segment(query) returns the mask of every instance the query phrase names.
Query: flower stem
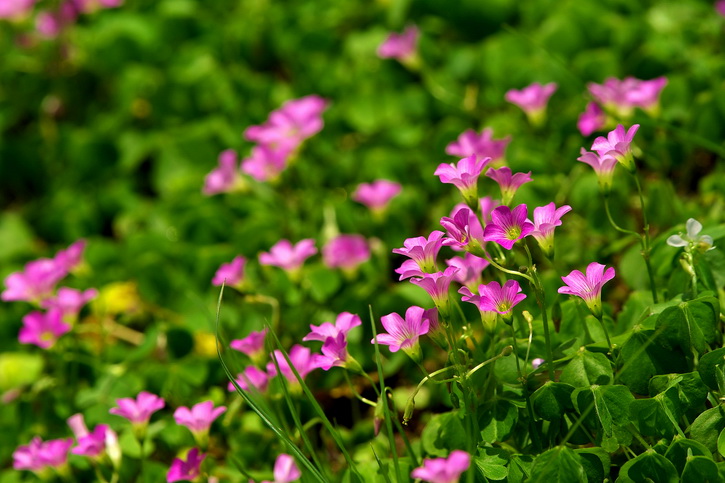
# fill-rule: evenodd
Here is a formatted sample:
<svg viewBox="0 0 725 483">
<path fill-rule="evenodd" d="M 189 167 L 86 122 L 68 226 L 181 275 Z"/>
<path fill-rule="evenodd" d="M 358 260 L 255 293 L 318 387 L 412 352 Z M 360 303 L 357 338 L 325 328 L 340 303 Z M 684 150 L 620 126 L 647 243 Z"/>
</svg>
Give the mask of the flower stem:
<svg viewBox="0 0 725 483">
<path fill-rule="evenodd" d="M 357 399 L 364 403 L 373 407 L 376 407 L 376 403 L 362 396 L 357 390 L 353 384 L 347 371 L 348 370 L 344 370 L 344 375 L 347 382 L 351 390 Z"/>
<path fill-rule="evenodd" d="M 654 278 L 654 274 L 651 265 L 650 261 L 651 243 L 650 239 L 649 226 L 642 188 L 637 174 L 636 172 L 631 174 L 635 181 L 640 201 L 643 223 L 643 231 L 644 235 L 642 239 L 643 249 L 642 254 L 647 268 L 654 304 L 658 303 L 658 300 Z"/>
<path fill-rule="evenodd" d="M 547 354 L 547 358 L 546 362 L 548 374 L 551 381 L 555 380 L 553 365 L 554 360 L 553 355 L 551 340 L 548 323 L 547 308 L 545 300 L 545 294 L 535 266 L 533 263 L 530 251 L 527 245 L 524 242 L 524 247 L 528 257 L 530 265 L 530 272 L 532 276 L 530 279 L 532 288 L 534 289 L 536 300 L 541 312 L 543 325 L 545 342 Z"/>
<path fill-rule="evenodd" d="M 601 315 L 595 316 L 599 322 L 602 327 L 603 331 L 604 331 L 608 346 L 609 346 L 610 353 L 613 357 L 614 356 L 613 352 L 614 350 L 606 327 L 603 320 L 603 315 L 599 314 Z"/>
<path fill-rule="evenodd" d="M 534 417 L 533 409 L 526 383 L 526 379 L 521 370 L 516 341 L 516 334 L 513 327 L 513 323 L 510 326 L 512 334 L 512 343 L 513 353 L 516 363 L 517 370 L 522 387 L 522 391 L 525 399 L 527 411 L 530 421 L 531 428 L 530 431 L 533 444 L 536 451 L 540 451 L 541 447 L 541 441 L 538 428 L 536 425 Z M 547 365 L 549 365 L 549 361 L 547 361 Z"/>
</svg>

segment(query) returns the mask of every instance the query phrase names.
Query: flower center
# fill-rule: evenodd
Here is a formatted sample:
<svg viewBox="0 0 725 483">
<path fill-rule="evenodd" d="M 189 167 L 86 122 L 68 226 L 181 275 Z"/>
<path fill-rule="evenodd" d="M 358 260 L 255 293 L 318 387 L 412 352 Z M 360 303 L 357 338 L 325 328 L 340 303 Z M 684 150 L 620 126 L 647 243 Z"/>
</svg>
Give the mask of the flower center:
<svg viewBox="0 0 725 483">
<path fill-rule="evenodd" d="M 521 227 L 517 226 L 511 226 L 513 227 L 509 227 L 506 231 L 506 237 L 510 240 L 515 240 L 519 238 L 521 234 Z"/>
<path fill-rule="evenodd" d="M 501 302 L 497 304 L 497 308 L 498 312 L 502 313 L 506 313 L 510 311 L 511 309 L 510 304 L 507 302 Z"/>
</svg>

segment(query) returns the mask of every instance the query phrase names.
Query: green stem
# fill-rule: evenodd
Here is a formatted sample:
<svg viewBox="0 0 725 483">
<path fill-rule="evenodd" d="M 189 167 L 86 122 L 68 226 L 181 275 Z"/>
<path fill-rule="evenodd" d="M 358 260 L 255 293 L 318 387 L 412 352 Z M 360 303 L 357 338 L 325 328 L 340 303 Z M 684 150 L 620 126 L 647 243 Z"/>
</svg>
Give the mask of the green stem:
<svg viewBox="0 0 725 483">
<path fill-rule="evenodd" d="M 610 223 L 616 230 L 626 234 L 637 236 L 641 241 L 642 236 L 637 232 L 620 227 L 614 220 L 611 214 L 608 199 L 609 199 L 608 195 L 604 195 L 604 203 L 605 209 L 608 219 Z"/>
<path fill-rule="evenodd" d="M 642 238 L 643 248 L 642 254 L 645 261 L 650 282 L 650 285 L 654 304 L 658 303 L 658 299 L 656 290 L 656 286 L 653 272 L 650 261 L 651 244 L 650 237 L 650 229 L 646 209 L 642 188 L 637 173 L 632 173 L 637 189 L 640 201 L 641 209 L 643 220 L 643 229 L 644 237 Z"/>
<path fill-rule="evenodd" d="M 613 357 L 614 356 L 613 351 L 614 350 L 609 336 L 608 331 L 604 323 L 602 314 L 597 315 L 599 316 L 595 315 L 595 316 L 599 322 L 602 327 L 603 331 L 604 331 L 608 346 L 609 346 L 610 353 Z"/>
<path fill-rule="evenodd" d="M 373 407 L 376 407 L 376 403 L 368 399 L 363 397 L 357 390 L 354 386 L 348 374 L 347 370 L 344 370 L 344 376 L 351 390 L 357 399 L 366 404 Z"/>
<path fill-rule="evenodd" d="M 532 278 L 528 275 L 518 271 L 506 269 L 493 260 L 493 259 L 488 253 L 484 252 L 485 256 L 484 257 L 488 262 L 499 270 L 506 273 L 522 277 L 528 280 L 533 283 Z"/>
<path fill-rule="evenodd" d="M 530 280 L 532 288 L 534 289 L 536 300 L 541 312 L 547 356 L 546 363 L 550 381 L 555 381 L 554 370 L 554 360 L 548 322 L 547 310 L 543 286 L 538 276 L 536 268 L 533 264 L 531 254 L 527 245 L 524 243 L 524 247 L 528 256 L 530 267 L 530 272 L 532 276 Z"/>
<path fill-rule="evenodd" d="M 517 370 L 522 387 L 522 390 L 526 403 L 527 412 L 530 420 L 532 441 L 537 452 L 541 450 L 541 438 L 539 434 L 539 430 L 536 425 L 532 405 L 528 391 L 526 380 L 521 369 L 516 343 L 516 335 L 512 324 L 508 326 L 511 328 L 512 336 L 512 343 L 513 353 L 515 358 Z"/>
</svg>

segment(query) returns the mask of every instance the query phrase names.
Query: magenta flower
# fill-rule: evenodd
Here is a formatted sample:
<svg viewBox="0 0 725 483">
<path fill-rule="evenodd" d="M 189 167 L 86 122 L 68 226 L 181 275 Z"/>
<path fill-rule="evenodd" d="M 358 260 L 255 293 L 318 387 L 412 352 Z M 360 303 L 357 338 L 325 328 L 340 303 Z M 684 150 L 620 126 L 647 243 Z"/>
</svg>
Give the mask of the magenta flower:
<svg viewBox="0 0 725 483">
<path fill-rule="evenodd" d="M 341 234 L 329 241 L 322 249 L 323 263 L 330 268 L 340 268 L 344 270 L 351 271 L 355 269 L 361 264 L 369 260 L 370 256 L 370 250 L 367 241 L 362 235 L 352 234 Z"/>
<path fill-rule="evenodd" d="M 218 159 L 218 167 L 213 170 L 206 176 L 202 193 L 208 196 L 231 191 L 240 186 L 242 179 L 238 167 L 238 160 L 236 151 L 229 149 L 220 153 Z"/>
<path fill-rule="evenodd" d="M 411 61 L 416 55 L 417 44 L 419 35 L 419 31 L 416 26 L 412 25 L 407 27 L 402 34 L 394 33 L 390 33 L 384 42 L 378 48 L 377 53 L 380 58 L 393 58 L 403 62 Z"/>
<path fill-rule="evenodd" d="M 265 372 L 255 366 L 249 366 L 244 369 L 244 371 L 238 375 L 235 381 L 240 388 L 245 391 L 250 391 L 252 386 L 257 391 L 261 393 L 266 391 L 270 376 Z M 228 382 L 228 391 L 233 392 L 237 389 L 232 382 Z"/>
<path fill-rule="evenodd" d="M 387 333 L 378 334 L 370 343 L 384 345 L 388 345 L 391 352 L 396 352 L 401 349 L 415 360 L 419 360 L 420 356 L 419 337 L 428 333 L 430 329 L 430 319 L 424 317 L 425 311 L 422 307 L 412 306 L 407 309 L 404 319 L 396 313 L 392 313 L 385 316 L 381 317 L 381 322 Z"/>
<path fill-rule="evenodd" d="M 557 83 L 551 83 L 544 85 L 536 82 L 520 90 L 512 89 L 505 93 L 505 100 L 516 105 L 524 111 L 531 122 L 535 125 L 540 125 L 545 118 L 545 112 L 549 99 L 557 89 Z"/>
<path fill-rule="evenodd" d="M 715 4 L 715 8 L 716 10 L 720 15 L 725 17 L 725 0 L 718 0 Z"/>
<path fill-rule="evenodd" d="M 577 123 L 577 127 L 583 136 L 589 136 L 594 132 L 604 128 L 606 124 L 606 117 L 603 111 L 596 102 L 593 102 L 588 103 L 584 112 L 579 117 Z"/>
<path fill-rule="evenodd" d="M 98 295 L 97 289 L 90 289 L 82 291 L 66 287 L 60 287 L 55 297 L 47 299 L 41 303 L 42 307 L 48 309 L 55 309 L 60 311 L 64 319 L 75 320 L 80 312 L 81 308 Z"/>
<path fill-rule="evenodd" d="M 507 206 L 500 206 L 493 210 L 491 223 L 487 224 L 484 230 L 484 241 L 494 241 L 509 251 L 517 241 L 529 235 L 534 229 L 534 224 L 527 220 L 528 209 L 524 203 L 516 207 L 512 210 Z"/>
<path fill-rule="evenodd" d="M 378 179 L 369 184 L 365 183 L 360 184 L 352 195 L 352 199 L 360 203 L 365 205 L 374 212 L 379 213 L 383 212 L 386 208 L 391 199 L 398 195 L 402 191 L 402 186 L 398 183 L 382 179 Z"/>
<path fill-rule="evenodd" d="M 635 124 L 625 132 L 625 129 L 620 123 L 615 130 L 609 133 L 607 138 L 601 137 L 597 137 L 592 146 L 592 150 L 596 151 L 600 157 L 607 156 L 613 157 L 627 169 L 632 172 L 636 169 L 634 163 L 633 157 L 631 149 L 631 144 L 636 133 L 639 128 L 639 124 Z"/>
<path fill-rule="evenodd" d="M 489 262 L 483 258 L 479 257 L 467 252 L 465 253 L 463 258 L 459 257 L 455 257 L 451 259 L 446 260 L 447 265 L 458 269 L 458 271 L 455 275 L 454 280 L 463 285 L 470 287 L 475 286 L 479 283 L 483 269 L 489 266 Z"/>
<path fill-rule="evenodd" d="M 493 139 L 493 129 L 489 128 L 484 128 L 479 136 L 474 130 L 470 129 L 466 130 L 458 137 L 456 141 L 449 143 L 446 147 L 446 153 L 460 158 L 475 155 L 477 162 L 486 158 L 491 158 L 490 164 L 501 162 L 504 158 L 506 149 L 511 140 L 510 136 L 497 140 Z"/>
<path fill-rule="evenodd" d="M 256 180 L 261 182 L 277 180 L 278 176 L 287 168 L 290 152 L 287 148 L 275 148 L 265 145 L 259 145 L 252 148 L 251 156 L 243 160 L 241 164 L 241 171 L 247 174 Z"/>
<path fill-rule="evenodd" d="M 603 193 L 607 194 L 611 189 L 614 171 L 618 163 L 616 158 L 608 154 L 601 156 L 595 153 L 586 151 L 583 147 L 580 151 L 581 155 L 577 160 L 589 165 L 594 169 L 598 179 L 598 183 Z"/>
<path fill-rule="evenodd" d="M 481 295 L 473 292 L 470 288 L 466 286 L 459 289 L 458 293 L 462 295 L 461 300 L 464 302 L 468 302 L 475 305 L 479 310 L 480 316 L 485 329 L 491 333 L 495 328 L 498 316 L 498 311 L 491 309 L 489 305 L 484 303 Z M 484 285 L 479 285 L 479 289 Z"/>
<path fill-rule="evenodd" d="M 28 445 L 21 445 L 13 452 L 13 468 L 17 470 L 28 470 L 36 472 L 40 472 L 47 467 L 57 468 L 63 465 L 67 462 L 68 453 L 73 443 L 73 439 L 69 438 L 50 440 L 43 443 L 42 438 L 35 436 Z"/>
<path fill-rule="evenodd" d="M 314 365 L 326 371 L 330 370 L 333 366 L 338 367 L 346 367 L 348 359 L 346 333 L 340 332 L 334 337 L 327 337 L 321 349 L 322 354 L 313 354 Z"/>
<path fill-rule="evenodd" d="M 71 244 L 67 249 L 59 251 L 55 256 L 54 259 L 58 265 L 60 267 L 68 273 L 72 271 L 82 263 L 82 257 L 87 243 L 83 238 Z"/>
<path fill-rule="evenodd" d="M 167 474 L 167 483 L 179 481 L 196 480 L 200 475 L 200 467 L 202 462 L 205 458 L 206 454 L 202 453 L 201 454 L 197 448 L 192 448 L 187 454 L 186 461 L 179 458 L 174 459 Z"/>
<path fill-rule="evenodd" d="M 242 352 L 254 360 L 257 360 L 265 355 L 265 347 L 264 349 L 265 340 L 268 329 L 266 328 L 260 331 L 253 331 L 246 337 L 242 339 L 236 339 L 231 341 L 230 346 L 233 349 Z"/>
<path fill-rule="evenodd" d="M 450 284 L 458 270 L 457 268 L 448 266 L 444 271 L 431 274 L 426 274 L 422 277 L 414 277 L 410 279 L 412 283 L 422 288 L 430 295 L 441 314 L 445 317 L 449 312 L 449 298 L 448 293 Z"/>
<path fill-rule="evenodd" d="M 247 128 L 244 134 L 249 141 L 257 142 L 260 146 L 267 146 L 288 154 L 297 149 L 302 142 L 322 130 L 324 122 L 321 116 L 329 104 L 326 100 L 316 95 L 312 95 L 287 101 L 279 109 L 272 111 L 264 124 Z"/>
<path fill-rule="evenodd" d="M 432 483 L 457 483 L 461 475 L 469 468 L 471 459 L 469 453 L 459 450 L 453 450 L 448 458 L 444 458 L 424 459 L 423 466 L 415 469 L 411 472 L 411 477 Z"/>
<path fill-rule="evenodd" d="M 114 452 L 119 448 L 112 448 L 114 444 L 119 444 L 115 433 L 109 426 L 104 424 L 98 425 L 94 428 L 93 432 L 89 432 L 85 424 L 83 415 L 79 413 L 68 418 L 67 422 L 74 434 L 78 443 L 71 451 L 74 454 L 93 458 L 97 458 L 103 453 L 109 450 L 109 456 L 113 456 Z"/>
<path fill-rule="evenodd" d="M 493 311 L 502 315 L 510 315 L 514 306 L 526 298 L 525 294 L 521 293 L 521 288 L 518 282 L 514 280 L 507 280 L 503 287 L 496 281 L 485 284 L 479 285 L 479 297 L 477 305 L 481 311 Z M 466 288 L 462 288 L 459 292 L 469 297 L 465 297 L 461 300 L 474 303 L 475 298 L 463 292 Z"/>
<path fill-rule="evenodd" d="M 302 379 L 313 370 L 318 368 L 309 348 L 299 345 L 294 345 L 289 351 L 288 356 L 292 364 L 299 374 Z M 294 373 L 290 367 L 281 351 L 275 350 L 271 356 L 274 361 L 267 363 L 267 371 L 271 377 L 277 375 L 277 368 L 274 362 L 276 360 L 282 374 L 287 380 L 294 384 L 298 383 Z"/>
<path fill-rule="evenodd" d="M 444 233 L 440 231 L 434 231 L 426 238 L 421 236 L 419 237 L 409 238 L 404 241 L 404 247 L 393 249 L 392 252 L 398 254 L 406 256 L 416 263 L 422 272 L 430 273 L 436 271 L 436 258 L 443 244 L 443 239 Z M 403 273 L 396 270 L 399 273 Z"/>
<path fill-rule="evenodd" d="M 304 341 L 318 341 L 325 342 L 328 337 L 336 338 L 338 334 L 342 333 L 345 335 L 353 328 L 361 325 L 361 320 L 359 316 L 348 312 L 343 312 L 338 315 L 334 325 L 329 322 L 324 322 L 318 326 L 310 325 L 311 332 L 302 339 Z"/>
<path fill-rule="evenodd" d="M 192 432 L 197 440 L 204 441 L 212 423 L 216 419 L 228 409 L 225 406 L 215 407 L 213 401 L 206 401 L 195 405 L 190 409 L 186 407 L 178 407 L 174 413 L 174 418 L 177 424 L 185 426 Z"/>
<path fill-rule="evenodd" d="M 289 272 L 297 272 L 304 263 L 306 259 L 316 254 L 317 250 L 314 239 L 304 239 L 300 241 L 293 246 L 290 241 L 283 239 L 278 242 L 271 248 L 269 253 L 262 253 L 259 257 L 260 264 L 264 265 L 277 266 Z"/>
<path fill-rule="evenodd" d="M 483 254 L 483 229 L 480 222 L 474 213 L 466 205 L 459 205 L 450 216 L 441 218 L 440 223 L 447 231 L 448 237 L 443 240 L 443 245 L 450 246 L 455 249 L 467 251 L 476 254 Z"/>
<path fill-rule="evenodd" d="M 63 313 L 57 309 L 53 309 L 46 312 L 33 311 L 22 318 L 23 326 L 19 332 L 18 339 L 21 344 L 33 344 L 43 349 L 50 349 L 60 337 L 71 330 L 71 326 L 63 321 Z"/>
<path fill-rule="evenodd" d="M 242 286 L 244 279 L 244 268 L 247 260 L 242 256 L 238 256 L 233 259 L 231 263 L 226 264 L 222 264 L 215 274 L 214 278 L 212 280 L 212 284 L 216 286 L 220 286 L 224 284 L 238 288 Z"/>
<path fill-rule="evenodd" d="M 403 261 L 400 267 L 394 270 L 396 273 L 400 274 L 399 280 L 401 281 L 411 277 L 422 277 L 426 273 L 422 271 L 419 266 L 413 259 L 408 259 Z"/>
<path fill-rule="evenodd" d="M 571 211 L 571 206 L 565 205 L 557 209 L 553 201 L 545 206 L 535 208 L 533 213 L 534 221 L 534 230 L 530 233 L 537 241 L 544 252 L 548 255 L 553 254 L 554 244 L 554 229 L 562 224 L 561 219 L 563 215 Z"/>
<path fill-rule="evenodd" d="M 615 269 L 611 267 L 605 270 L 605 266 L 596 262 L 591 262 L 586 269 L 586 275 L 577 270 L 573 270 L 568 276 L 562 277 L 562 279 L 566 285 L 558 289 L 558 293 L 573 295 L 581 297 L 586 303 L 589 308 L 596 317 L 601 317 L 602 312 L 601 301 L 601 292 L 603 284 L 615 277 Z"/>
<path fill-rule="evenodd" d="M 479 201 L 481 216 L 481 220 L 484 225 L 491 221 L 491 215 L 494 209 L 500 204 L 499 201 L 494 200 L 488 196 L 480 199 Z"/>
<path fill-rule="evenodd" d="M 6 288 L 0 296 L 3 301 L 25 301 L 38 304 L 52 296 L 53 290 L 56 284 L 68 274 L 67 265 L 60 263 L 55 259 L 42 258 L 26 264 L 22 272 L 15 272 L 8 275 L 4 281 Z"/>
<path fill-rule="evenodd" d="M 631 116 L 635 107 L 640 107 L 651 115 L 656 115 L 659 109 L 659 97 L 662 90 L 667 85 L 667 79 L 663 77 L 645 81 L 630 77 L 623 79 L 609 78 L 602 84 L 589 83 L 587 87 L 594 98 L 606 108 L 613 111 L 621 118 L 627 118 Z"/>
<path fill-rule="evenodd" d="M 470 206 L 475 206 L 478 201 L 478 179 L 484 168 L 491 162 L 491 158 L 486 158 L 478 160 L 475 154 L 473 154 L 460 160 L 456 165 L 444 163 L 440 164 L 433 174 L 439 177 L 442 183 L 453 184 L 460 190 L 466 202 Z"/>
<path fill-rule="evenodd" d="M 0 19 L 6 18 L 7 19 L 19 19 L 30 13 L 32 10 L 36 0 L 2 0 L 0 3 Z"/>
<path fill-rule="evenodd" d="M 118 407 L 110 408 L 109 413 L 123 417 L 129 420 L 135 426 L 143 427 L 148 424 L 151 414 L 163 408 L 166 405 L 164 399 L 145 391 L 138 394 L 137 399 L 129 398 L 121 398 L 116 400 Z"/>
<path fill-rule="evenodd" d="M 274 467 L 274 482 L 266 480 L 261 483 L 291 483 L 298 480 L 301 476 L 301 472 L 295 462 L 293 457 L 287 454 L 280 454 L 277 458 Z"/>
<path fill-rule="evenodd" d="M 525 173 L 517 173 L 512 175 L 511 169 L 507 167 L 502 167 L 498 169 L 491 168 L 486 172 L 486 176 L 496 181 L 499 185 L 502 195 L 502 205 L 509 205 L 519 187 L 528 182 L 532 181 L 531 176 L 531 172 Z"/>
</svg>

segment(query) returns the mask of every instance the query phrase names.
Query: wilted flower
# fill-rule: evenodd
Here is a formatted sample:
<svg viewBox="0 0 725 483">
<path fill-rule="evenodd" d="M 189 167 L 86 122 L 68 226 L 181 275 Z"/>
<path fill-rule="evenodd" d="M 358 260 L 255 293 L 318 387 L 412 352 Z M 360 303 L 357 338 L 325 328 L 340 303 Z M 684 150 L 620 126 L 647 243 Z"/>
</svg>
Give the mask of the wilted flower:
<svg viewBox="0 0 725 483">
<path fill-rule="evenodd" d="M 417 285 L 425 290 L 431 297 L 435 305 L 443 316 L 448 316 L 450 306 L 448 293 L 450 284 L 459 268 L 449 266 L 442 272 L 438 272 L 431 274 L 425 274 L 421 277 L 414 277 L 410 279 L 411 283 Z"/>
<path fill-rule="evenodd" d="M 529 235 L 534 229 L 534 225 L 527 220 L 528 209 L 524 203 L 516 207 L 512 210 L 507 206 L 501 206 L 494 209 L 491 216 L 492 220 L 485 226 L 484 233 L 484 241 L 494 241 L 509 251 L 517 241 Z"/>
<path fill-rule="evenodd" d="M 167 474 L 167 483 L 170 483 L 180 481 L 194 480 L 200 476 L 200 465 L 207 455 L 203 453 L 200 453 L 197 448 L 192 448 L 187 454 L 186 460 L 175 458 Z"/>
<path fill-rule="evenodd" d="M 524 111 L 531 122 L 535 125 L 540 125 L 545 118 L 545 112 L 549 99 L 557 89 L 557 83 L 552 83 L 541 85 L 538 81 L 520 90 L 512 89 L 505 93 L 505 100 L 518 106 Z"/>
<path fill-rule="evenodd" d="M 203 194 L 210 196 L 211 195 L 232 191 L 239 186 L 242 181 L 238 167 L 237 152 L 231 149 L 220 152 L 218 159 L 218 167 L 213 170 L 206 176 L 203 190 Z"/>
<path fill-rule="evenodd" d="M 216 286 L 220 286 L 223 284 L 231 286 L 239 287 L 242 285 L 244 278 L 244 268 L 247 260 L 242 256 L 238 256 L 233 259 L 231 263 L 226 263 L 222 264 L 215 274 L 214 278 L 212 280 L 212 284 Z"/>
<path fill-rule="evenodd" d="M 589 136 L 594 132 L 604 128 L 606 124 L 606 117 L 603 111 L 596 102 L 593 102 L 588 103 L 584 112 L 579 117 L 577 123 L 577 127 L 583 136 Z"/>
<path fill-rule="evenodd" d="M 270 377 L 268 373 L 254 366 L 247 366 L 242 373 L 238 374 L 235 380 L 238 386 L 245 391 L 250 391 L 250 387 L 254 387 L 259 393 L 266 391 Z M 229 381 L 228 386 L 228 391 L 234 392 L 236 389 L 233 383 Z"/>
<path fill-rule="evenodd" d="M 436 230 L 430 233 L 428 237 L 419 237 L 409 238 L 404 241 L 404 247 L 393 249 L 392 252 L 398 254 L 406 256 L 416 263 L 422 272 L 430 273 L 436 271 L 436 258 L 443 244 L 443 239 L 444 233 Z M 396 272 L 401 273 L 397 269 Z"/>
<path fill-rule="evenodd" d="M 478 202 L 478 178 L 486 166 L 491 162 L 491 158 L 477 159 L 476 155 L 474 154 L 460 160 L 457 164 L 453 164 L 441 163 L 433 174 L 439 177 L 442 183 L 453 184 L 459 189 L 467 204 L 475 207 Z"/>
<path fill-rule="evenodd" d="M 291 483 L 298 480 L 301 476 L 301 472 L 295 462 L 293 457 L 287 454 L 280 454 L 277 458 L 275 462 L 273 476 L 274 474 L 274 482 L 266 480 L 261 483 Z"/>
<path fill-rule="evenodd" d="M 507 167 L 502 167 L 498 169 L 489 168 L 485 175 L 498 183 L 501 190 L 502 198 L 502 204 L 507 205 L 511 202 L 517 190 L 525 183 L 532 181 L 531 172 L 525 173 L 516 173 L 512 175 L 511 169 Z"/>
<path fill-rule="evenodd" d="M 353 270 L 363 263 L 369 260 L 370 256 L 370 250 L 367 242 L 364 236 L 355 234 L 342 234 L 332 239 L 323 247 L 322 251 L 323 261 L 328 268 L 340 268 L 344 270 Z"/>
<path fill-rule="evenodd" d="M 511 140 L 510 136 L 497 140 L 493 139 L 493 129 L 489 128 L 484 128 L 479 136 L 474 130 L 470 129 L 463 132 L 457 139 L 446 146 L 446 153 L 450 155 L 462 158 L 475 155 L 477 162 L 486 158 L 491 158 L 490 164 L 494 164 L 503 160 L 505 156 L 505 151 Z"/>
<path fill-rule="evenodd" d="M 636 170 L 631 149 L 631 144 L 636 133 L 640 126 L 636 124 L 632 126 L 625 132 L 625 128 L 620 124 L 617 128 L 609 133 L 607 138 L 601 137 L 597 137 L 592 146 L 592 150 L 596 150 L 600 157 L 609 156 L 613 157 L 627 169 L 632 173 Z"/>
<path fill-rule="evenodd" d="M 383 179 L 379 179 L 369 183 L 364 183 L 360 184 L 352 195 L 352 199 L 360 203 L 365 205 L 372 210 L 379 213 L 384 211 L 391 199 L 398 195 L 402 189 L 401 184 Z"/>
<path fill-rule="evenodd" d="M 19 342 L 23 344 L 33 344 L 44 349 L 50 349 L 61 336 L 70 331 L 71 327 L 63 321 L 63 313 L 57 309 L 52 309 L 47 312 L 34 311 L 24 316 L 22 320 L 23 326 L 20 330 L 18 337 Z"/>
<path fill-rule="evenodd" d="M 304 239 L 293 245 L 290 241 L 283 239 L 278 242 L 271 248 L 269 253 L 262 253 L 259 257 L 260 264 L 265 265 L 277 266 L 289 272 L 296 272 L 301 268 L 306 259 L 316 254 L 317 250 L 314 239 Z"/>
<path fill-rule="evenodd" d="M 123 417 L 129 420 L 134 426 L 143 427 L 147 425 L 152 414 L 165 406 L 164 399 L 145 391 L 138 394 L 137 399 L 129 398 L 120 398 L 116 400 L 118 407 L 110 408 L 109 413 Z"/>
<path fill-rule="evenodd" d="M 299 345 L 294 345 L 289 351 L 288 356 L 290 361 L 298 373 L 301 379 L 305 378 L 307 374 L 313 370 L 318 368 L 309 348 Z M 267 363 L 267 371 L 271 377 L 277 375 L 277 368 L 274 362 L 275 359 L 283 376 L 289 381 L 296 385 L 298 381 L 284 356 L 281 351 L 275 350 L 271 356 L 274 361 Z"/>
<path fill-rule="evenodd" d="M 577 160 L 589 165 L 595 170 L 600 188 L 605 195 L 608 194 L 611 189 L 614 171 L 618 163 L 616 158 L 608 154 L 601 156 L 595 153 L 586 151 L 583 147 L 580 151 L 581 156 Z"/>
<path fill-rule="evenodd" d="M 407 27 L 402 34 L 394 33 L 390 33 L 384 42 L 378 48 L 377 53 L 380 58 L 394 58 L 402 62 L 410 62 L 416 55 L 417 44 L 419 35 L 419 30 L 414 24 Z"/>
<path fill-rule="evenodd" d="M 370 343 L 384 345 L 388 345 L 391 352 L 396 352 L 401 349 L 415 360 L 420 360 L 420 356 L 419 337 L 428 333 L 430 326 L 430 320 L 423 317 L 426 310 L 417 306 L 412 306 L 407 309 L 404 319 L 396 313 L 392 313 L 381 317 L 381 322 L 387 333 L 378 334 Z"/>
<path fill-rule="evenodd" d="M 310 325 L 311 332 L 302 339 L 304 341 L 318 341 L 325 342 L 327 338 L 331 337 L 335 338 L 340 333 L 346 334 L 353 328 L 361 325 L 361 321 L 359 316 L 348 312 L 342 312 L 337 317 L 334 325 L 329 322 L 324 322 L 318 326 Z"/>
<path fill-rule="evenodd" d="M 706 235 L 698 236 L 702 229 L 702 224 L 693 218 L 689 218 L 686 223 L 686 232 L 685 236 L 681 233 L 668 237 L 666 243 L 673 247 L 685 247 L 685 251 L 691 251 L 695 249 L 702 251 L 708 251 L 715 248 L 713 245 L 714 242 L 712 236 Z"/>
<path fill-rule="evenodd" d="M 531 234 L 537 241 L 544 252 L 548 255 L 553 254 L 554 244 L 554 229 L 562 224 L 561 217 L 565 214 L 571 211 L 571 206 L 565 205 L 557 209 L 553 201 L 542 207 L 538 207 L 534 209 L 533 217 L 534 229 Z"/>
<path fill-rule="evenodd" d="M 558 293 L 573 295 L 581 297 L 586 303 L 589 308 L 596 317 L 601 317 L 602 313 L 601 300 L 601 292 L 603 284 L 615 277 L 615 270 L 611 267 L 605 270 L 605 266 L 596 262 L 591 262 L 586 269 L 586 275 L 577 270 L 573 270 L 569 275 L 562 278 L 566 285 L 558 289 Z"/>
<path fill-rule="evenodd" d="M 453 450 L 448 458 L 444 458 L 424 459 L 423 466 L 415 469 L 411 472 L 411 477 L 432 483 L 457 483 L 462 473 L 469 468 L 471 459 L 469 453 L 459 450 Z"/>
</svg>

